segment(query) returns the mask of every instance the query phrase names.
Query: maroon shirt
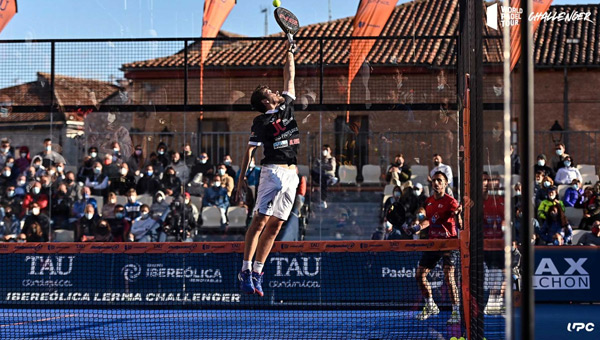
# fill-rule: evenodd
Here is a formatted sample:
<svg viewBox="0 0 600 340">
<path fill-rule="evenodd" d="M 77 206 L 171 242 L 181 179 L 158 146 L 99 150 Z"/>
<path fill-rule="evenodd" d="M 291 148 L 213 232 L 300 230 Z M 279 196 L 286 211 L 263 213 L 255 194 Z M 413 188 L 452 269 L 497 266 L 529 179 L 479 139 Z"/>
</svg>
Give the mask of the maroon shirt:
<svg viewBox="0 0 600 340">
<path fill-rule="evenodd" d="M 455 212 L 458 208 L 458 204 L 457 200 L 445 193 L 442 198 L 436 200 L 433 195 L 427 198 L 425 202 L 426 217 L 430 224 L 428 228 L 428 239 L 439 239 L 456 238 L 457 236 L 455 221 Z"/>
</svg>

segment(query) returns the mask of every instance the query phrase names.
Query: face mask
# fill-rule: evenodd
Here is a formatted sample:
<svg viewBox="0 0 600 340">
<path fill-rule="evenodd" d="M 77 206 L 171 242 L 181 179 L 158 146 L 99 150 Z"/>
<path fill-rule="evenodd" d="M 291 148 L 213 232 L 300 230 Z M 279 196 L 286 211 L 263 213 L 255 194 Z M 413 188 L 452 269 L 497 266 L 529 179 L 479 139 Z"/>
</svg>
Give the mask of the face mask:
<svg viewBox="0 0 600 340">
<path fill-rule="evenodd" d="M 17 184 L 19 186 L 23 186 L 27 183 L 24 181 L 18 181 Z"/>
<path fill-rule="evenodd" d="M 207 163 L 207 159 L 205 158 L 201 158 L 200 161 L 201 164 L 206 164 Z"/>
<path fill-rule="evenodd" d="M 225 161 L 224 162 L 225 165 L 230 165 L 231 163 L 231 161 L 229 160 Z"/>
<path fill-rule="evenodd" d="M 137 197 L 135 196 L 132 196 L 128 197 L 128 200 L 133 203 L 134 202 L 135 202 Z"/>
<path fill-rule="evenodd" d="M 158 154 L 161 155 L 162 155 L 166 152 L 163 150 L 158 150 Z"/>
<path fill-rule="evenodd" d="M 95 152 L 91 152 L 90 155 L 92 158 L 96 158 L 97 157 L 97 153 Z"/>
<path fill-rule="evenodd" d="M 93 218 L 94 214 L 95 213 L 86 213 L 85 215 L 86 219 L 91 220 Z"/>
<path fill-rule="evenodd" d="M 15 193 L 14 191 L 8 191 L 7 194 L 8 197 L 10 198 L 14 197 Z"/>
<path fill-rule="evenodd" d="M 116 204 L 117 200 L 116 202 L 116 199 L 111 199 L 108 201 L 112 204 Z"/>
<path fill-rule="evenodd" d="M 422 213 L 418 213 L 417 215 L 417 219 L 420 221 L 424 220 L 425 219 L 425 215 Z"/>
<path fill-rule="evenodd" d="M 26 158 L 27 157 L 27 153 L 21 153 L 20 156 L 21 154 L 21 158 Z"/>
<path fill-rule="evenodd" d="M 391 223 L 388 221 L 386 221 L 385 224 L 386 229 L 392 229 L 393 226 L 392 223 Z"/>
<path fill-rule="evenodd" d="M 185 153 L 188 157 L 189 156 L 193 153 L 190 151 L 185 151 Z"/>
<path fill-rule="evenodd" d="M 5 177 L 9 177 L 11 176 L 11 172 L 9 171 L 4 171 L 3 174 Z"/>
<path fill-rule="evenodd" d="M 521 196 L 521 191 L 516 191 L 515 194 L 515 196 Z"/>
<path fill-rule="evenodd" d="M 435 166 L 439 166 L 441 163 L 440 161 L 434 161 Z"/>
<path fill-rule="evenodd" d="M 571 166 L 571 162 L 569 161 L 565 161 L 564 163 L 565 167 L 570 167 Z"/>
<path fill-rule="evenodd" d="M 9 149 L 10 148 L 2 148 L 2 152 L 4 153 L 8 153 Z"/>
<path fill-rule="evenodd" d="M 394 192 L 393 196 L 396 198 L 402 197 L 401 196 L 401 192 L 397 192 L 399 191 L 395 192 Z"/>
<path fill-rule="evenodd" d="M 34 165 L 33 163 L 33 166 L 36 170 L 39 169 L 40 165 L 39 163 L 35 163 Z"/>
<path fill-rule="evenodd" d="M 41 188 L 37 187 L 33 187 L 35 188 L 32 188 L 32 192 L 37 195 L 38 194 L 40 193 Z"/>
<path fill-rule="evenodd" d="M 327 150 L 323 150 L 322 153 L 323 156 L 326 157 L 328 156 L 328 151 Z"/>
<path fill-rule="evenodd" d="M 549 200 L 554 200 L 556 196 L 557 195 L 550 195 L 548 196 Z"/>
<path fill-rule="evenodd" d="M 179 160 L 177 160 L 173 159 L 172 162 L 174 164 L 178 164 L 179 162 Z"/>
<path fill-rule="evenodd" d="M 123 176 L 127 175 L 128 171 L 127 169 L 123 168 L 122 167 L 121 171 L 120 171 Z"/>
<path fill-rule="evenodd" d="M 83 195 L 84 199 L 87 200 L 90 198 L 90 195 L 86 193 L 86 194 Z"/>
<path fill-rule="evenodd" d="M 141 219 L 145 219 L 149 217 L 149 213 L 145 211 L 144 210 L 141 214 Z"/>
<path fill-rule="evenodd" d="M 225 175 L 226 171 L 225 169 L 219 169 L 218 172 L 218 174 L 222 176 Z"/>
<path fill-rule="evenodd" d="M 51 151 L 52 150 L 52 146 L 50 145 L 48 147 L 47 145 L 45 149 L 47 150 L 45 151 Z"/>
<path fill-rule="evenodd" d="M 100 174 L 102 169 L 100 168 L 95 168 L 94 171 L 95 174 Z"/>
<path fill-rule="evenodd" d="M 59 172 L 63 172 L 64 168 L 59 166 L 58 168 L 57 166 L 57 171 Z"/>
<path fill-rule="evenodd" d="M 215 181 L 217 182 L 213 182 L 213 186 L 215 187 L 219 187 L 221 186 L 221 182 L 219 181 Z"/>
<path fill-rule="evenodd" d="M 147 176 L 150 177 L 153 175 L 153 171 L 147 171 Z"/>
<path fill-rule="evenodd" d="M 38 208 L 33 208 L 32 210 L 32 214 L 35 215 L 39 215 L 40 211 L 40 209 Z"/>
<path fill-rule="evenodd" d="M 185 199 L 185 204 L 189 204 L 190 203 L 190 199 Z"/>
<path fill-rule="evenodd" d="M 124 216 L 125 215 L 121 212 L 119 212 L 115 214 L 115 217 L 118 219 L 122 219 Z"/>
<path fill-rule="evenodd" d="M 521 219 L 523 215 L 522 212 L 518 212 L 520 213 L 517 213 L 517 218 Z"/>
<path fill-rule="evenodd" d="M 420 196 L 422 191 L 420 190 L 414 190 L 413 192 L 416 196 Z"/>
<path fill-rule="evenodd" d="M 578 185 L 577 184 L 573 184 L 572 187 L 573 189 L 578 190 Z"/>
<path fill-rule="evenodd" d="M 142 150 L 135 150 L 135 154 L 139 156 L 142 154 Z"/>
<path fill-rule="evenodd" d="M 160 203 L 164 200 L 162 196 L 160 196 L 156 198 L 156 200 L 159 204 Z"/>
<path fill-rule="evenodd" d="M 55 173 L 56 172 L 52 170 L 48 172 L 50 176 L 53 176 Z"/>
<path fill-rule="evenodd" d="M 117 148 L 113 148 L 113 152 L 116 154 L 118 154 L 120 150 Z"/>
<path fill-rule="evenodd" d="M 544 166 L 545 164 L 545 160 L 541 159 L 542 160 L 538 160 L 537 164 L 539 165 L 537 166 Z"/>
<path fill-rule="evenodd" d="M 548 181 L 544 181 L 544 187 L 550 187 L 551 183 Z"/>
<path fill-rule="evenodd" d="M 557 149 L 556 151 L 556 155 L 561 156 L 563 153 L 562 149 Z"/>
</svg>

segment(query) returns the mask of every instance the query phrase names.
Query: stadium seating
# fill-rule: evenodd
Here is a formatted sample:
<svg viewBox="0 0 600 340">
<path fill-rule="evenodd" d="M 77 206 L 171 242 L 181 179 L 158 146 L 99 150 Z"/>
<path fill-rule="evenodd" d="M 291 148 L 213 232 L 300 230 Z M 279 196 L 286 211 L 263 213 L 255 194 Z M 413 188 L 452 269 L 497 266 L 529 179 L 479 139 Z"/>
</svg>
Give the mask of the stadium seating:
<svg viewBox="0 0 600 340">
<path fill-rule="evenodd" d="M 428 166 L 422 165 L 415 165 L 411 166 L 411 168 L 412 173 L 411 180 L 413 184 L 420 183 L 424 186 L 426 186 L 429 184 L 427 179 L 429 175 L 429 170 Z"/>
<path fill-rule="evenodd" d="M 202 206 L 202 197 L 194 196 L 190 196 L 190 200 L 192 204 L 196 206 L 196 207 L 200 209 Z"/>
<path fill-rule="evenodd" d="M 229 208 L 227 213 L 229 224 L 229 229 L 237 228 L 242 229 L 246 228 L 246 222 L 248 214 L 246 208 L 237 206 Z"/>
<path fill-rule="evenodd" d="M 383 195 L 383 199 L 382 203 L 385 203 L 386 200 L 393 195 L 393 190 L 395 186 L 391 184 L 387 184 L 384 188 Z"/>
<path fill-rule="evenodd" d="M 202 209 L 202 229 L 210 229 L 221 228 L 221 212 L 219 208 L 213 206 L 211 207 L 206 207 Z"/>
<path fill-rule="evenodd" d="M 300 175 L 303 176 L 309 177 L 310 173 L 310 169 L 309 166 L 305 165 L 297 165 L 298 169 Z"/>
<path fill-rule="evenodd" d="M 98 213 L 101 213 L 102 211 L 104 200 L 105 199 L 101 196 L 98 196 L 94 195 L 90 197 L 94 199 L 95 199 L 97 203 L 97 209 Z"/>
<path fill-rule="evenodd" d="M 232 168 L 235 172 L 237 174 L 240 168 L 238 165 L 231 165 Z"/>
<path fill-rule="evenodd" d="M 582 174 L 582 178 L 584 186 L 585 185 L 592 185 L 599 181 L 599 176 L 594 174 L 590 174 L 586 173 L 587 174 Z"/>
<path fill-rule="evenodd" d="M 367 164 L 362 167 L 363 183 L 364 184 L 375 184 L 379 185 L 380 183 L 381 173 L 381 169 L 378 165 Z"/>
<path fill-rule="evenodd" d="M 595 165 L 584 164 L 580 164 L 575 167 L 579 170 L 583 177 L 584 174 L 596 175 L 596 169 Z"/>
<path fill-rule="evenodd" d="M 578 229 L 580 230 L 573 230 L 572 243 L 573 245 L 577 245 L 582 236 L 586 233 L 590 233 L 588 232 L 590 231 Z"/>
<path fill-rule="evenodd" d="M 53 241 L 56 242 L 74 242 L 74 231 L 70 230 L 58 229 L 53 231 Z"/>
<path fill-rule="evenodd" d="M 570 186 L 571 185 L 567 185 L 563 184 L 558 186 L 558 195 L 559 199 L 563 199 L 564 195 L 566 191 Z"/>
<path fill-rule="evenodd" d="M 356 183 L 356 178 L 358 173 L 357 171 L 357 167 L 352 165 L 341 165 L 339 168 L 339 183 L 342 184 L 351 185 L 355 185 Z"/>
<path fill-rule="evenodd" d="M 572 207 L 565 207 L 565 215 L 570 224 L 574 227 L 578 227 L 581 220 L 583 216 L 583 210 Z"/>
<path fill-rule="evenodd" d="M 117 202 L 118 206 L 119 204 L 125 206 L 123 205 L 127 204 L 127 197 L 121 195 L 117 195 Z"/>
<path fill-rule="evenodd" d="M 137 199 L 140 203 L 145 204 L 149 206 L 153 205 L 152 204 L 153 198 L 151 195 L 144 194 L 138 196 Z"/>
</svg>

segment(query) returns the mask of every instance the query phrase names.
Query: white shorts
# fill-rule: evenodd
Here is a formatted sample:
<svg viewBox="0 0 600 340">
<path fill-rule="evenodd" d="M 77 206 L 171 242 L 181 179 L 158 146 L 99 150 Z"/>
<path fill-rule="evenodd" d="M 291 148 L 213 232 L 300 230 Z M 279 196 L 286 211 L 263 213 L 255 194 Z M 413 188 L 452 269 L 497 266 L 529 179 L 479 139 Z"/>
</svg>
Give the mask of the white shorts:
<svg viewBox="0 0 600 340">
<path fill-rule="evenodd" d="M 297 188 L 299 183 L 299 178 L 295 169 L 290 169 L 274 165 L 263 165 L 261 169 L 260 179 L 254 212 L 258 211 L 261 215 L 274 216 L 282 220 L 286 221 L 290 215 L 296 195 Z"/>
</svg>

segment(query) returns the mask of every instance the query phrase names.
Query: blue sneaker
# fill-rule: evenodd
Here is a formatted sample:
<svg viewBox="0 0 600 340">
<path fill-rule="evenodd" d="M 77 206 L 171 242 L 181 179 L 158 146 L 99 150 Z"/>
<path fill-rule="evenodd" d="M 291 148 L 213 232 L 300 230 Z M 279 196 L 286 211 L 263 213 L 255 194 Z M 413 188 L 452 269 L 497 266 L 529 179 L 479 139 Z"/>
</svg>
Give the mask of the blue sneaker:
<svg viewBox="0 0 600 340">
<path fill-rule="evenodd" d="M 260 296 L 264 296 L 264 293 L 262 287 L 263 277 L 263 273 L 252 272 L 252 281 L 254 285 L 254 292 Z"/>
<path fill-rule="evenodd" d="M 240 271 L 238 275 L 238 279 L 240 282 L 240 288 L 243 293 L 250 294 L 254 294 L 255 292 L 255 287 L 253 283 L 253 276 L 250 270 L 246 270 L 244 271 Z"/>
</svg>

